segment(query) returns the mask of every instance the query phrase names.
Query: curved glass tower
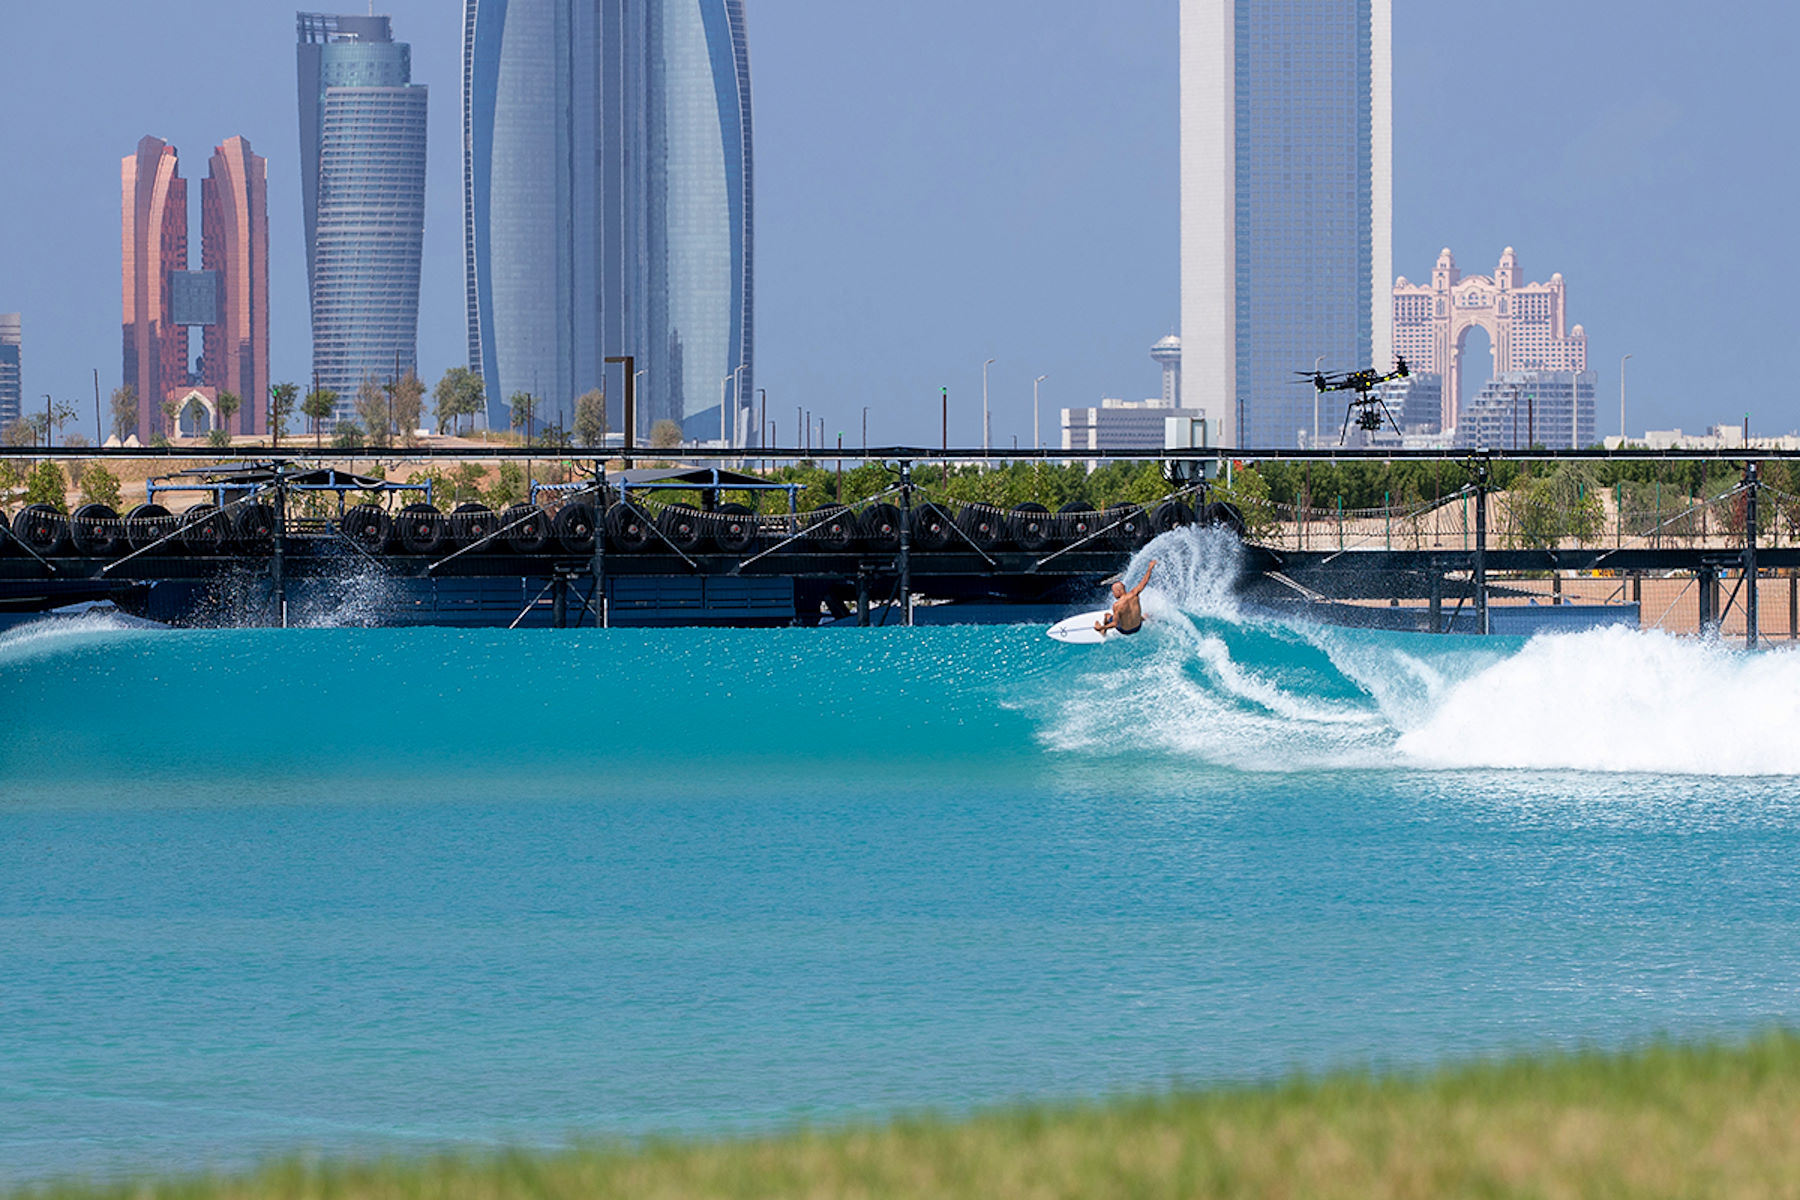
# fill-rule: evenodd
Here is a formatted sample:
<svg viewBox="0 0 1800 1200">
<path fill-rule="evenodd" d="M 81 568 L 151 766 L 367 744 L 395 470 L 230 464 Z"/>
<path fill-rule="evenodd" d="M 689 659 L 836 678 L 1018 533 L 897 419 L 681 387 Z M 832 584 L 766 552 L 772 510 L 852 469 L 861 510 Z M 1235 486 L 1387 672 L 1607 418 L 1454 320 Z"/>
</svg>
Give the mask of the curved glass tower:
<svg viewBox="0 0 1800 1200">
<path fill-rule="evenodd" d="M 659 420 L 676 420 L 691 438 L 745 437 L 732 420 L 752 391 L 752 148 L 749 70 L 742 0 L 465 0 L 464 75 L 465 234 L 470 360 L 486 381 L 491 424 L 505 426 L 507 399 L 520 391 L 537 397 L 540 422 L 569 425 L 576 396 L 601 387 L 608 393 L 609 429 L 620 429 L 623 381 L 616 371 L 608 387 L 606 357 L 629 355 L 637 362 L 639 439 Z"/>
<path fill-rule="evenodd" d="M 338 417 L 349 418 L 358 386 L 368 375 L 382 380 L 415 368 L 424 207 L 428 89 L 411 83 L 410 45 L 394 42 L 389 18 L 302 13 L 298 15 L 302 181 L 314 339 L 314 369 L 320 384 L 339 393 Z"/>
</svg>

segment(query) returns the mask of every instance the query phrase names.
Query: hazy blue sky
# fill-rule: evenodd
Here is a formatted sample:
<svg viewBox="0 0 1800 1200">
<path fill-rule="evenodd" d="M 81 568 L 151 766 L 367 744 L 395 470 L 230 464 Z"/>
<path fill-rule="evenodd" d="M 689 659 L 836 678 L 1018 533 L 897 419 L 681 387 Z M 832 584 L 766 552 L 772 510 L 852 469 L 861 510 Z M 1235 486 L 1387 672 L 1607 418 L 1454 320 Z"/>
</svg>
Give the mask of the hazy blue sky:
<svg viewBox="0 0 1800 1200">
<path fill-rule="evenodd" d="M 1176 0 L 826 0 L 749 0 L 758 160 L 758 375 L 786 440 L 803 405 L 856 443 L 864 404 L 873 441 L 937 441 L 937 386 L 952 387 L 953 441 L 977 441 L 981 360 L 991 356 L 995 441 L 1030 440 L 1032 377 L 1043 373 L 1046 440 L 1060 405 L 1155 395 L 1158 380 L 1146 348 L 1178 321 Z M 1631 352 L 1632 429 L 1752 419 L 1759 431 L 1800 428 L 1792 377 L 1798 308 L 1782 308 L 1795 265 L 1796 101 L 1791 76 L 1800 9 L 1768 0 L 1732 3 L 1395 0 L 1397 166 L 1396 273 L 1420 278 L 1447 244 L 1467 272 L 1490 272 L 1503 246 L 1514 244 L 1531 279 L 1563 271 L 1601 379 L 1600 431 L 1617 432 L 1618 356 Z M 211 146 L 239 132 L 270 160 L 274 378 L 304 379 L 310 356 L 297 164 L 292 4 L 253 0 L 0 2 L 0 310 L 24 312 L 27 392 L 78 399 L 90 425 L 93 366 L 108 391 L 120 377 L 118 160 L 147 132 L 177 144 L 189 179 L 202 178 Z M 458 0 L 397 0 L 379 5 L 414 48 L 415 78 L 432 86 L 431 176 L 419 352 L 428 378 L 463 359 Z"/>
</svg>

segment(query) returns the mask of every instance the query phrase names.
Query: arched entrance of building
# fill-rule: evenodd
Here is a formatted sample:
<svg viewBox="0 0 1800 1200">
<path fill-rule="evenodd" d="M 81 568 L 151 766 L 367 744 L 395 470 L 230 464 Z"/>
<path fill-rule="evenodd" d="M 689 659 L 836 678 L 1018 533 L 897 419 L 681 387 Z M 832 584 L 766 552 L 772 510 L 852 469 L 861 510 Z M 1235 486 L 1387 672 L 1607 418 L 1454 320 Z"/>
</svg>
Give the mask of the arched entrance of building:
<svg viewBox="0 0 1800 1200">
<path fill-rule="evenodd" d="M 1459 417 L 1473 401 L 1484 384 L 1496 377 L 1496 348 L 1493 333 L 1485 321 L 1469 320 L 1459 324 L 1453 336 L 1450 370 L 1445 382 L 1446 395 L 1454 399 Z"/>
</svg>

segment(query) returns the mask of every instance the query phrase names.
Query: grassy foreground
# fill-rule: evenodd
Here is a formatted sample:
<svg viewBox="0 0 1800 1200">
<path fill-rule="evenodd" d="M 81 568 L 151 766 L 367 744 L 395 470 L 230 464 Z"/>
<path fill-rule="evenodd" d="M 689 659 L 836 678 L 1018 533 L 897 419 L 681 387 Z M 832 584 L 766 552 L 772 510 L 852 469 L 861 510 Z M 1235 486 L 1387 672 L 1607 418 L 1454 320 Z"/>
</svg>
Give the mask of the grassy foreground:
<svg viewBox="0 0 1800 1200">
<path fill-rule="evenodd" d="M 596 1197 L 979 1197 L 985 1200 L 1064 1197 L 1800 1196 L 1800 1035 L 1771 1034 L 1734 1047 L 1655 1046 L 1627 1054 L 1529 1058 L 1393 1079 L 1356 1075 L 1076 1107 L 1021 1109 L 961 1121 L 907 1120 L 879 1128 L 797 1133 L 758 1141 L 587 1149 L 563 1153 L 337 1165 L 282 1164 L 239 1178 L 156 1181 L 105 1187 L 59 1186 L 19 1194 L 67 1200 L 584 1200 Z"/>
</svg>

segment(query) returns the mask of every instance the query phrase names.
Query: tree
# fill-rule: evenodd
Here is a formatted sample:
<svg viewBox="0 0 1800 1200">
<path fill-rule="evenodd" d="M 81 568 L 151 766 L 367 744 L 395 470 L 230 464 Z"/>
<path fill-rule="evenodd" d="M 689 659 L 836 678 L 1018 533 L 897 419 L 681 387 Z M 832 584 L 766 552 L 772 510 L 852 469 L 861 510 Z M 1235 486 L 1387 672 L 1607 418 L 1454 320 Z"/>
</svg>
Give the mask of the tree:
<svg viewBox="0 0 1800 1200">
<path fill-rule="evenodd" d="M 297 385 L 291 382 L 284 382 L 270 385 L 268 417 L 272 444 L 278 447 L 280 438 L 294 410 L 299 394 Z"/>
<path fill-rule="evenodd" d="M 59 432 L 76 415 L 74 406 L 66 401 L 47 400 L 47 409 L 44 415 L 47 447 L 54 444 L 49 431 Z"/>
<path fill-rule="evenodd" d="M 111 427 L 113 436 L 122 444 L 137 431 L 139 419 L 139 403 L 135 387 L 128 384 L 114 390 L 111 397 Z"/>
<path fill-rule="evenodd" d="M 334 431 L 333 446 L 340 449 L 362 449 L 367 443 L 366 433 L 355 420 L 341 420 L 336 423 Z"/>
<path fill-rule="evenodd" d="M 103 504 L 118 512 L 123 507 L 119 480 L 102 463 L 96 462 L 88 465 L 83 474 L 79 484 L 82 502 L 86 504 Z"/>
<path fill-rule="evenodd" d="M 606 397 L 603 391 L 590 390 L 577 399 L 574 426 L 575 439 L 581 446 L 603 446 L 607 431 Z"/>
<path fill-rule="evenodd" d="M 29 474 L 24 499 L 26 504 L 47 504 L 60 512 L 66 512 L 67 481 L 61 467 L 53 460 L 46 459 L 39 462 Z"/>
<path fill-rule="evenodd" d="M 421 423 L 425 386 L 414 371 L 409 369 L 392 387 L 391 398 L 393 420 L 406 444 L 411 444 Z"/>
<path fill-rule="evenodd" d="M 232 391 L 220 391 L 216 401 L 216 406 L 219 417 L 219 424 L 214 431 L 225 435 L 225 444 L 229 445 L 232 419 L 241 408 L 241 397 Z"/>
<path fill-rule="evenodd" d="M 440 434 L 454 429 L 459 418 L 466 416 L 473 418 L 485 406 L 485 385 L 481 376 L 464 367 L 458 366 L 447 370 L 436 386 L 434 393 L 438 430 Z"/>
<path fill-rule="evenodd" d="M 391 399 L 386 389 L 371 375 L 365 377 L 359 386 L 354 404 L 361 426 L 378 445 L 384 443 L 391 437 Z"/>
<path fill-rule="evenodd" d="M 178 417 L 180 409 L 178 400 L 172 396 L 164 399 L 161 403 L 160 407 L 165 423 L 165 438 L 173 437 L 178 430 Z"/>
<path fill-rule="evenodd" d="M 669 449 L 678 448 L 684 440 L 681 426 L 674 421 L 666 418 L 656 422 L 651 431 L 651 447 L 658 449 Z"/>
<path fill-rule="evenodd" d="M 515 429 L 525 430 L 528 441 L 533 427 L 533 420 L 537 402 L 536 397 L 528 393 L 522 391 L 513 393 L 508 402 L 511 413 L 511 426 Z"/>
<path fill-rule="evenodd" d="M 525 498 L 526 493 L 523 471 L 517 462 L 507 461 L 499 466 L 495 483 L 487 494 L 488 505 L 496 511 L 502 511 L 509 505 Z"/>
<path fill-rule="evenodd" d="M 312 421 L 316 449 L 320 439 L 321 422 L 333 415 L 339 397 L 334 390 L 327 388 L 316 388 L 306 395 L 301 405 L 302 414 Z"/>
</svg>

